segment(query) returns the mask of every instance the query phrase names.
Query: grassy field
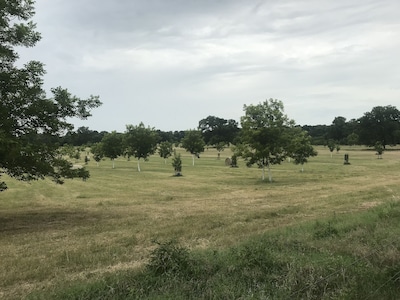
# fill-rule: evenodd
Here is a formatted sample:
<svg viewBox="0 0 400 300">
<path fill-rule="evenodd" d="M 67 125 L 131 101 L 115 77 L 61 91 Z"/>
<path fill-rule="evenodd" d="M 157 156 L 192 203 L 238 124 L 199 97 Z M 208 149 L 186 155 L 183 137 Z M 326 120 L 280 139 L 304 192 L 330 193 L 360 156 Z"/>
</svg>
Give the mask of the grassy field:
<svg viewBox="0 0 400 300">
<path fill-rule="evenodd" d="M 26 183 L 16 182 L 5 178 L 10 189 L 0 194 L 0 299 L 21 299 L 33 292 L 44 291 L 41 297 L 54 290 L 79 283 L 92 283 L 108 276 L 132 270 L 140 270 L 146 263 L 156 247 L 154 240 L 164 243 L 174 239 L 183 247 L 195 253 L 202 251 L 226 251 L 264 234 L 276 235 L 279 230 L 292 230 L 312 225 L 321 228 L 322 236 L 333 228 L 327 220 L 357 219 L 361 212 L 368 212 L 378 207 L 384 210 L 400 201 L 400 151 L 393 149 L 384 153 L 383 158 L 378 160 L 373 151 L 350 147 L 332 155 L 323 147 L 317 149 L 320 154 L 305 165 L 304 173 L 300 172 L 300 167 L 288 162 L 272 167 L 273 184 L 261 180 L 261 169 L 247 168 L 241 160 L 237 169 L 224 166 L 224 159 L 230 155 L 229 149 L 223 152 L 219 161 L 215 149 L 209 149 L 192 165 L 191 156 L 182 151 L 183 159 L 183 177 L 174 177 L 170 159 L 166 165 L 160 157 L 154 156 L 147 162 L 141 162 L 142 172 L 137 172 L 135 160 L 117 159 L 114 170 L 109 160 L 102 161 L 98 167 L 93 160 L 87 165 L 92 175 L 88 181 L 70 180 L 63 185 L 56 185 L 49 181 Z M 400 251 L 398 236 L 382 231 L 382 242 L 390 246 L 392 263 L 399 265 Z M 360 256 L 367 251 L 359 241 L 351 247 L 352 239 L 347 239 L 341 247 Z M 349 153 L 351 165 L 343 165 L 343 153 Z M 334 242 L 328 245 L 325 240 L 320 244 L 341 251 Z M 332 233 L 340 231 L 337 224 Z"/>
</svg>

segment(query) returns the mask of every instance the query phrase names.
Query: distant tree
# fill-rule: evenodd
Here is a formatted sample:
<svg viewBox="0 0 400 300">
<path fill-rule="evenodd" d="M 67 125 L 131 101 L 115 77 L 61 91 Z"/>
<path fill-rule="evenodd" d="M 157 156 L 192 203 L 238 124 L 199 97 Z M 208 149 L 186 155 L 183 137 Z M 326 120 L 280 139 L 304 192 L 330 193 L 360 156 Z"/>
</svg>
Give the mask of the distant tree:
<svg viewBox="0 0 400 300">
<path fill-rule="evenodd" d="M 306 126 L 302 126 L 302 129 L 308 132 L 312 139 L 312 144 L 315 145 L 326 145 L 328 139 L 330 126 L 324 125 L 314 125 L 316 126 L 304 125 Z"/>
<path fill-rule="evenodd" d="M 237 155 L 235 154 L 233 154 L 231 158 L 231 166 L 232 168 L 236 168 L 238 167 L 237 162 Z"/>
<path fill-rule="evenodd" d="M 104 157 L 103 146 L 101 143 L 94 143 L 96 144 L 92 144 L 90 149 L 93 155 L 93 158 L 96 162 L 98 167 L 99 165 L 99 163 L 102 159 Z"/>
<path fill-rule="evenodd" d="M 140 166 L 140 159 L 147 161 L 149 156 L 155 153 L 159 137 L 155 129 L 154 128 L 146 127 L 142 122 L 137 126 L 127 125 L 124 137 L 124 143 L 129 154 L 137 159 L 137 168 L 139 172 L 141 171 Z"/>
<path fill-rule="evenodd" d="M 335 119 L 333 121 L 329 131 L 329 137 L 334 140 L 338 141 L 341 143 L 343 143 L 347 135 L 346 132 L 346 118 L 339 116 L 340 117 L 335 117 Z"/>
<path fill-rule="evenodd" d="M 180 153 L 177 154 L 175 150 L 174 152 L 174 156 L 172 160 L 172 165 L 174 169 L 175 173 L 175 176 L 182 176 L 182 162 Z"/>
<path fill-rule="evenodd" d="M 173 132 L 173 136 L 174 140 L 173 141 L 177 147 L 178 147 L 178 146 L 181 142 L 181 141 L 185 135 L 185 131 L 175 131 Z"/>
<path fill-rule="evenodd" d="M 378 159 L 382 159 L 382 155 L 384 151 L 384 148 L 381 142 L 379 142 L 379 141 L 375 143 L 374 148 L 376 152 L 377 156 L 378 154 Z"/>
<path fill-rule="evenodd" d="M 215 146 L 215 147 L 218 152 L 218 159 L 220 159 L 220 153 L 225 149 L 225 145 L 227 145 L 223 142 L 219 142 L 221 143 L 217 143 Z"/>
<path fill-rule="evenodd" d="M 172 131 L 164 132 L 166 131 L 157 130 L 157 133 L 159 137 L 159 142 L 163 142 L 167 141 L 168 142 L 173 143 L 175 142 L 175 138 L 173 133 Z"/>
<path fill-rule="evenodd" d="M 248 166 L 255 164 L 262 168 L 262 179 L 265 180 L 265 167 L 267 167 L 269 176 L 269 181 L 272 182 L 272 178 L 270 166 L 276 164 L 280 164 L 287 157 L 290 152 L 290 146 L 292 135 L 290 134 L 295 122 L 289 119 L 284 113 L 284 107 L 282 102 L 278 100 L 270 99 L 256 105 L 244 106 L 245 115 L 241 119 L 242 130 L 241 135 L 242 144 L 236 147 L 235 154 L 242 156 L 245 160 Z"/>
<path fill-rule="evenodd" d="M 51 89 L 51 97 L 47 96 L 43 86 L 45 72 L 43 63 L 36 61 L 31 61 L 21 66 L 21 61 L 17 51 L 22 47 L 26 48 L 33 47 L 41 38 L 40 33 L 36 31 L 36 26 L 31 20 L 35 13 L 33 5 L 34 1 L 1 0 L 0 5 L 0 174 L 6 174 L 18 180 L 27 181 L 42 179 L 48 177 L 57 183 L 62 183 L 65 178 L 81 177 L 85 179 L 90 175 L 85 169 L 76 170 L 71 163 L 58 154 L 59 143 L 49 143 L 43 142 L 61 138 L 67 131 L 72 129 L 73 125 L 69 122 L 70 118 L 76 118 L 85 119 L 91 115 L 91 110 L 101 105 L 98 96 L 91 96 L 87 99 L 81 99 L 71 95 L 67 90 L 60 87 Z M 7 186 L 5 182 L 0 181 L 0 191 L 6 190 Z"/>
<path fill-rule="evenodd" d="M 311 143 L 311 138 L 308 133 L 304 131 L 299 128 L 294 128 L 293 130 L 291 144 L 290 152 L 291 152 L 290 156 L 295 160 L 292 161 L 296 164 L 300 164 L 302 168 L 300 172 L 304 172 L 304 164 L 308 162 L 308 157 L 312 157 L 317 155 L 317 150 L 316 152 Z"/>
<path fill-rule="evenodd" d="M 199 157 L 200 153 L 204 152 L 205 143 L 202 136 L 201 132 L 196 130 L 190 130 L 185 132 L 185 136 L 184 137 L 181 141 L 182 146 L 184 149 L 192 154 L 192 164 L 194 167 L 194 162 L 195 156 Z"/>
<path fill-rule="evenodd" d="M 386 145 L 394 145 L 398 143 L 397 137 L 397 133 L 400 128 L 400 111 L 395 107 L 390 105 L 388 106 L 379 106 L 375 107 L 369 112 L 365 113 L 363 117 L 358 120 L 359 124 L 359 138 L 361 143 L 370 146 L 375 146 L 376 141 L 380 141 L 384 149 L 386 148 Z"/>
<path fill-rule="evenodd" d="M 239 131 L 238 124 L 236 121 L 231 119 L 229 120 L 224 119 L 213 116 L 208 116 L 208 117 L 199 121 L 198 129 L 202 132 L 204 140 L 207 145 L 213 146 L 220 145 L 224 145 L 232 143 L 235 139 Z"/>
<path fill-rule="evenodd" d="M 348 145 L 352 146 L 358 144 L 359 138 L 359 136 L 357 134 L 353 132 L 352 134 L 351 132 L 351 134 L 347 136 L 347 141 Z"/>
<path fill-rule="evenodd" d="M 161 158 L 162 157 L 164 160 L 165 165 L 166 163 L 166 159 L 167 159 L 171 156 L 173 151 L 173 147 L 172 143 L 167 141 L 164 141 L 159 144 L 158 152 Z"/>
<path fill-rule="evenodd" d="M 112 162 L 112 167 L 114 170 L 115 166 L 115 158 L 116 158 L 122 154 L 122 135 L 116 132 L 117 131 L 111 131 L 113 132 L 107 134 L 103 137 L 101 142 L 102 148 L 102 152 L 104 156 L 110 158 Z"/>
<path fill-rule="evenodd" d="M 333 153 L 334 149 L 335 151 L 336 146 L 336 142 L 333 140 L 329 140 L 327 145 L 329 150 L 330 150 L 331 156 L 332 159 Z"/>
<path fill-rule="evenodd" d="M 335 150 L 336 148 L 337 153 L 339 153 L 340 149 L 341 149 L 340 144 L 336 144 Z"/>
</svg>

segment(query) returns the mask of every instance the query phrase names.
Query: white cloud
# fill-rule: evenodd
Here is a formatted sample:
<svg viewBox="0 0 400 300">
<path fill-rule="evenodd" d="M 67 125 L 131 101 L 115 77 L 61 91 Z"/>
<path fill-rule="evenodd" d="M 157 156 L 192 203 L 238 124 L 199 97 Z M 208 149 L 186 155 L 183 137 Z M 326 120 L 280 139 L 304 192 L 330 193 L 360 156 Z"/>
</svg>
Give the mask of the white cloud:
<svg viewBox="0 0 400 300">
<path fill-rule="evenodd" d="M 63 85 L 79 96 L 99 93 L 104 104 L 86 124 L 98 130 L 124 130 L 126 124 L 143 122 L 167 130 L 182 130 L 196 127 L 199 120 L 209 115 L 240 120 L 243 104 L 256 103 L 272 97 L 283 100 L 289 116 L 301 124 L 328 124 L 338 115 L 350 118 L 359 117 L 376 105 L 396 105 L 400 94 L 400 63 L 397 58 L 400 48 L 400 2 L 396 0 L 355 0 L 341 1 L 317 0 L 251 1 L 196 1 L 178 0 L 120 1 L 116 2 L 88 0 L 84 1 L 38 0 L 36 21 L 44 39 L 35 48 L 20 51 L 24 59 L 41 59 L 47 66 L 46 86 Z"/>
</svg>

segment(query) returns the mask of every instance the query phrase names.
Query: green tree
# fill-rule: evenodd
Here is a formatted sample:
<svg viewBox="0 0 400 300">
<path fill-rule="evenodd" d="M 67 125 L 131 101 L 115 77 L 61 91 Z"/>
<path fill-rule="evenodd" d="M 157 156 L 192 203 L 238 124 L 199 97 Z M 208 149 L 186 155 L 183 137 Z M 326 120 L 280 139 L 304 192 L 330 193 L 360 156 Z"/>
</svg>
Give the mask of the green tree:
<svg viewBox="0 0 400 300">
<path fill-rule="evenodd" d="M 165 165 L 166 163 L 166 159 L 172 155 L 173 150 L 173 146 L 171 142 L 165 141 L 159 144 L 158 152 L 161 158 L 162 157 L 164 160 Z"/>
<path fill-rule="evenodd" d="M 279 100 L 269 99 L 257 105 L 244 106 L 245 116 L 241 116 L 241 123 L 242 127 L 241 136 L 242 144 L 236 147 L 236 154 L 243 157 L 249 167 L 256 163 L 262 170 L 262 179 L 265 180 L 265 167 L 267 167 L 269 176 L 269 181 L 272 182 L 272 178 L 270 166 L 275 164 L 279 164 L 288 156 L 290 149 L 291 131 L 294 125 L 294 121 L 289 119 L 284 113 L 284 108 L 283 103 Z"/>
<path fill-rule="evenodd" d="M 352 146 L 358 144 L 359 138 L 359 136 L 355 133 L 354 132 L 350 134 L 347 137 L 347 141 L 348 145 Z"/>
<path fill-rule="evenodd" d="M 336 140 L 342 142 L 344 141 L 347 135 L 346 132 L 347 129 L 346 124 L 346 118 L 339 116 L 334 119 L 331 126 L 330 125 L 329 136 L 334 140 Z"/>
<path fill-rule="evenodd" d="M 233 143 L 239 131 L 238 124 L 235 120 L 230 119 L 228 120 L 220 118 L 213 116 L 208 116 L 208 117 L 199 121 L 198 129 L 202 132 L 204 140 L 207 145 L 214 145 L 221 144 L 225 145 L 228 144 Z"/>
<path fill-rule="evenodd" d="M 110 132 L 112 133 L 108 133 L 103 136 L 101 143 L 102 147 L 102 152 L 104 156 L 110 158 L 112 162 L 112 167 L 114 170 L 115 166 L 115 158 L 116 158 L 122 154 L 122 135 L 114 131 Z"/>
<path fill-rule="evenodd" d="M 18 58 L 17 47 L 33 47 L 40 39 L 40 34 L 36 31 L 35 24 L 30 21 L 34 13 L 33 1 L 28 0 L 0 1 L 0 159 L 0 169 L 5 173 L 19 180 L 29 181 L 49 177 L 58 183 L 62 183 L 65 178 L 81 177 L 86 179 L 89 175 L 85 169 L 74 170 L 71 163 L 58 154 L 58 143 L 47 143 L 59 138 L 67 131 L 72 129 L 73 125 L 68 122 L 69 118 L 76 117 L 85 119 L 91 115 L 91 110 L 101 105 L 98 96 L 91 96 L 87 99 L 83 100 L 71 95 L 67 90 L 60 87 L 51 89 L 52 96 L 48 98 L 43 88 L 43 78 L 45 71 L 42 63 L 37 61 L 27 62 L 22 68 L 16 65 Z M 7 188 L 6 183 L 0 182 L 0 191 Z"/>
<path fill-rule="evenodd" d="M 175 150 L 174 152 L 174 156 L 172 160 L 172 165 L 174 169 L 175 173 L 175 176 L 182 176 L 182 162 L 180 153 L 177 154 Z"/>
<path fill-rule="evenodd" d="M 218 159 L 220 159 L 220 155 L 221 151 L 223 151 L 225 149 L 225 145 L 227 145 L 223 142 L 218 142 L 220 143 L 215 144 L 215 147 L 218 152 Z"/>
<path fill-rule="evenodd" d="M 102 159 L 104 157 L 103 146 L 101 143 L 94 143 L 96 144 L 92 144 L 90 149 L 92 153 L 93 157 L 97 164 L 98 167 L 99 165 L 99 163 Z"/>
<path fill-rule="evenodd" d="M 382 155 L 384 151 L 384 148 L 381 142 L 376 142 L 374 146 L 374 148 L 378 157 L 378 159 L 382 159 Z"/>
<path fill-rule="evenodd" d="M 335 151 L 336 146 L 336 142 L 334 140 L 330 139 L 329 141 L 328 139 L 328 145 L 327 143 L 328 149 L 329 149 L 331 154 L 331 159 L 333 155 L 333 153 L 334 149 Z"/>
<path fill-rule="evenodd" d="M 311 138 L 308 133 L 304 131 L 299 128 L 294 128 L 292 135 L 293 136 L 291 142 L 292 146 L 291 148 L 291 152 L 290 156 L 294 159 L 293 162 L 302 166 L 301 172 L 304 172 L 304 164 L 308 162 L 308 158 L 318 155 L 311 143 Z"/>
<path fill-rule="evenodd" d="M 140 166 L 140 159 L 147 160 L 150 155 L 154 154 L 157 148 L 157 144 L 159 137 L 155 129 L 153 128 L 147 127 L 141 122 L 138 126 L 128 125 L 126 127 L 126 131 L 124 137 L 124 143 L 128 153 L 133 157 L 137 158 L 137 168 L 139 172 L 141 171 Z"/>
<path fill-rule="evenodd" d="M 371 111 L 364 114 L 364 116 L 359 119 L 359 138 L 361 143 L 370 146 L 374 146 L 377 141 L 381 143 L 384 149 L 386 148 L 386 145 L 396 145 L 398 141 L 397 137 L 397 133 L 400 128 L 400 111 L 394 106 L 389 105 L 387 106 L 380 106 L 374 107 Z"/>
<path fill-rule="evenodd" d="M 205 142 L 204 141 L 201 132 L 196 130 L 190 130 L 185 132 L 185 136 L 184 137 L 181 141 L 182 146 L 184 149 L 192 154 L 192 164 L 194 167 L 194 160 L 195 156 L 199 157 L 199 154 L 204 151 Z"/>
</svg>

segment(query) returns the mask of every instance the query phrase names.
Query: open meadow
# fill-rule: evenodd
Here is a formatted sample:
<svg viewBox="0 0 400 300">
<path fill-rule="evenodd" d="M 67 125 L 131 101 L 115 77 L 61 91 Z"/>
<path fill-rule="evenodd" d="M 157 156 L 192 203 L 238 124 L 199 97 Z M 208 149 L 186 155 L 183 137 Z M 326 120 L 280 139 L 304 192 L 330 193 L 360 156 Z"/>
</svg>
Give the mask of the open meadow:
<svg viewBox="0 0 400 300">
<path fill-rule="evenodd" d="M 148 260 L 151 252 L 156 247 L 155 240 L 161 243 L 174 240 L 190 251 L 224 250 L 266 233 L 314 224 L 343 216 L 354 218 L 360 213 L 398 203 L 400 199 L 400 149 L 390 149 L 383 154 L 383 159 L 378 159 L 374 152 L 363 148 L 342 146 L 342 151 L 331 154 L 327 148 L 317 147 L 318 156 L 314 157 L 305 165 L 304 172 L 300 172 L 301 167 L 287 161 L 280 165 L 272 166 L 273 182 L 261 181 L 261 170 L 255 167 L 247 168 L 242 160 L 238 161 L 239 168 L 226 167 L 223 160 L 231 154 L 229 148 L 222 152 L 220 161 L 214 148 L 206 150 L 192 167 L 191 155 L 181 150 L 183 162 L 182 177 L 174 177 L 170 158 L 165 164 L 163 159 L 154 154 L 148 162 L 141 162 L 141 173 L 137 171 L 137 161 L 118 158 L 113 169 L 110 160 L 102 160 L 98 167 L 93 159 L 86 165 L 91 174 L 88 181 L 68 180 L 62 185 L 57 185 L 48 180 L 29 183 L 17 182 L 4 177 L 10 189 L 0 194 L 0 299 L 21 299 L 33 292 L 41 291 L 45 294 L 57 287 L 65 287 L 77 282 L 90 283 L 115 273 L 142 268 Z M 391 241 L 391 258 L 400 272 L 400 247 L 398 234 L 388 232 L 382 235 L 383 243 Z M 343 247 L 361 256 L 366 250 L 358 243 L 352 246 L 350 238 Z M 349 153 L 350 165 L 344 165 L 343 155 Z M 84 164 L 83 160 L 74 163 Z"/>
</svg>

